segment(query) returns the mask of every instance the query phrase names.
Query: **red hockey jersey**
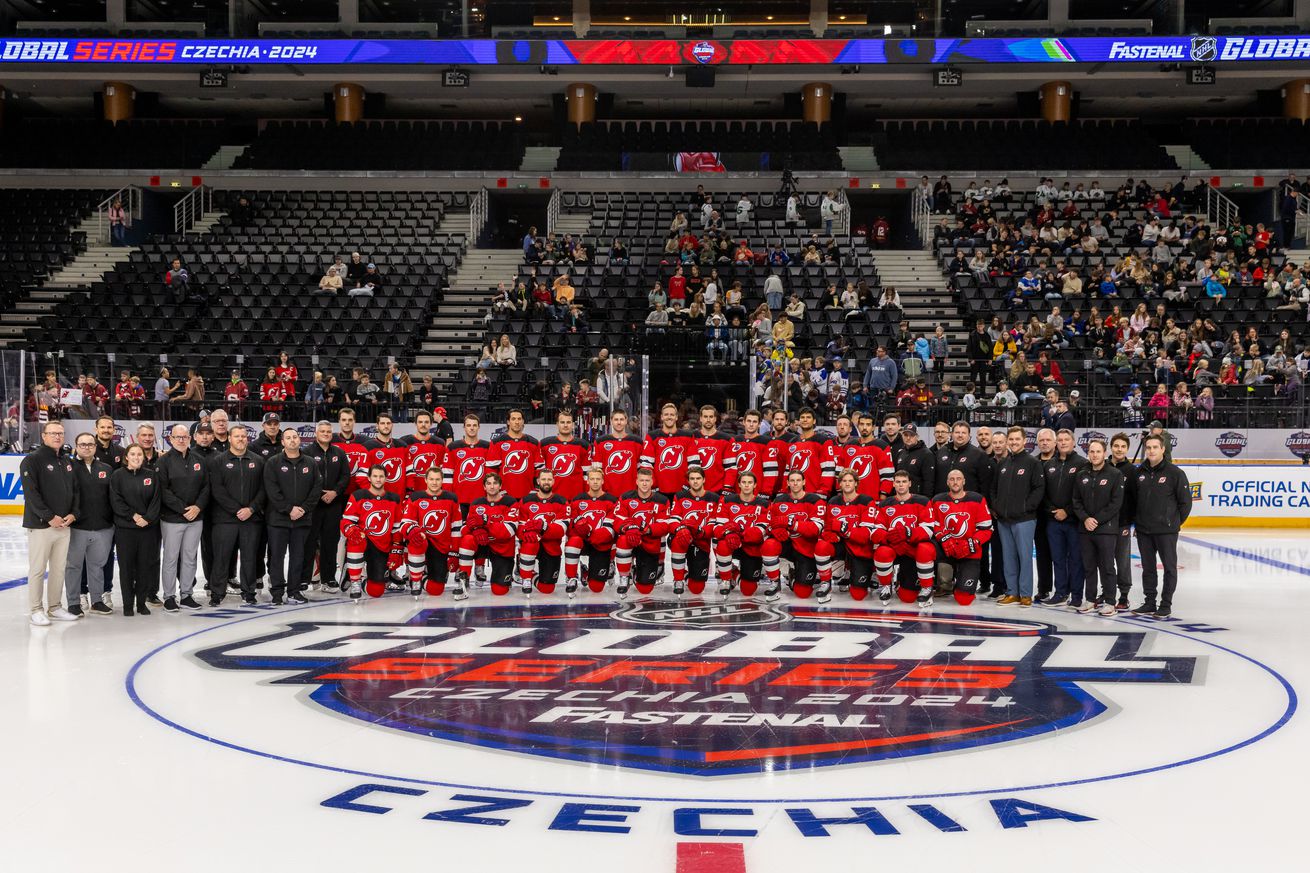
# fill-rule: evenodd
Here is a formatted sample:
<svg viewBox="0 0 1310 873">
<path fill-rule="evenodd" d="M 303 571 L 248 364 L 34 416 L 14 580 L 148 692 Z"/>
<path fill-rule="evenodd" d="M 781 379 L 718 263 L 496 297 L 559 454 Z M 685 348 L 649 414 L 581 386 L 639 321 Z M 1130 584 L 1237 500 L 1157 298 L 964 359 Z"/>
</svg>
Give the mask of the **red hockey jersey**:
<svg viewBox="0 0 1310 873">
<path fill-rule="evenodd" d="M 617 438 L 610 435 L 598 440 L 593 447 L 592 456 L 592 464 L 604 471 L 604 492 L 613 495 L 621 495 L 635 489 L 636 474 L 643 448 L 643 442 L 636 437 L 628 436 Z"/>
<path fill-rule="evenodd" d="M 688 431 L 678 430 L 671 434 L 660 430 L 647 435 L 641 454 L 641 466 L 651 468 L 654 472 L 654 490 L 667 495 L 675 494 L 687 485 L 687 471 L 690 466 L 699 466 L 699 458 L 696 452 L 695 439 Z"/>
<path fill-rule="evenodd" d="M 678 521 L 680 527 L 685 527 L 693 533 L 700 542 L 707 542 L 710 538 L 712 529 L 719 523 L 717 510 L 721 499 L 718 493 L 707 489 L 701 496 L 697 497 L 688 489 L 682 489 L 673 499 L 670 504 L 670 517 Z"/>
<path fill-rule="evenodd" d="M 787 493 L 774 498 L 771 505 L 768 523 L 773 537 L 784 543 L 790 542 L 799 553 L 808 557 L 813 557 L 815 544 L 822 537 L 827 511 L 825 499 L 816 494 L 808 493 L 799 499 L 794 499 Z"/>
<path fill-rule="evenodd" d="M 613 527 L 613 511 L 619 499 L 606 492 L 599 496 L 594 498 L 585 493 L 575 497 L 570 501 L 568 519 L 571 527 L 584 520 L 593 530 Z"/>
<path fill-rule="evenodd" d="M 367 470 L 365 462 L 368 454 L 364 446 L 364 442 L 357 434 L 348 439 L 338 433 L 333 439 L 333 443 L 339 446 L 346 455 L 349 461 L 351 473 L 350 486 L 351 491 L 363 489 L 368 489 Z"/>
<path fill-rule="evenodd" d="M 693 438 L 698 460 L 705 477 L 705 490 L 710 491 L 719 491 L 724 487 L 726 480 L 727 457 L 729 456 L 733 442 L 730 438 L 718 432 L 708 436 L 696 431 Z"/>
<path fill-rule="evenodd" d="M 549 498 L 542 498 L 534 492 L 519 500 L 515 506 L 513 518 L 517 528 L 521 533 L 527 525 L 542 529 L 556 520 L 567 523 L 569 508 L 568 500 L 554 492 Z"/>
<path fill-rule="evenodd" d="M 467 505 L 485 495 L 483 481 L 487 468 L 487 459 L 492 447 L 485 441 L 479 440 L 471 446 L 463 441 L 456 442 L 448 449 L 443 462 L 444 483 L 455 492 L 460 504 Z"/>
<path fill-rule="evenodd" d="M 484 494 L 471 502 L 465 517 L 465 527 L 473 526 L 486 528 L 497 521 L 513 527 L 515 516 L 516 501 L 503 491 L 493 503 Z M 491 550 L 504 557 L 513 557 L 516 550 L 516 542 L 513 538 L 501 539 L 492 537 L 488 545 Z"/>
<path fill-rule="evenodd" d="M 446 555 L 453 554 L 457 547 L 463 524 L 459 503 L 453 491 L 445 490 L 434 496 L 424 490 L 410 493 L 403 505 L 400 533 L 407 538 L 415 528 L 427 536 L 430 545 Z"/>
<path fill-rule="evenodd" d="M 403 507 L 400 498 L 388 491 L 379 497 L 362 488 L 354 492 L 347 503 L 340 525 L 340 530 L 344 535 L 350 527 L 358 525 L 373 546 L 380 551 L 389 553 L 393 545 L 393 536 L 400 527 Z"/>
<path fill-rule="evenodd" d="M 620 533 L 634 526 L 643 532 L 643 544 L 648 551 L 655 551 L 665 536 L 672 528 L 669 517 L 669 499 L 656 491 L 647 498 L 643 498 L 634 490 L 622 495 L 615 507 L 613 516 L 615 532 Z"/>
<path fill-rule="evenodd" d="M 877 498 L 891 494 L 893 490 L 893 476 L 895 472 L 889 452 L 874 441 L 868 443 L 854 442 L 834 446 L 835 461 L 837 470 L 851 470 L 857 476 L 859 493 Z"/>
<path fill-rule="evenodd" d="M 869 495 L 859 494 L 848 504 L 840 493 L 828 501 L 828 521 L 826 527 L 827 534 L 843 542 L 851 555 L 871 560 L 873 549 L 881 538 L 878 522 L 878 507 Z"/>
<path fill-rule="evenodd" d="M 911 542 L 921 542 L 931 539 L 933 534 L 933 523 L 927 498 L 920 495 L 911 494 L 904 502 L 898 501 L 894 495 L 883 500 L 878 506 L 878 524 L 883 529 L 886 543 L 894 547 Z"/>
<path fill-rule="evenodd" d="M 487 468 L 500 473 L 504 491 L 516 499 L 523 497 L 534 488 L 537 472 L 543 467 L 538 440 L 525 434 L 519 438 L 515 438 L 506 433 L 494 440 L 487 458 Z"/>
<path fill-rule="evenodd" d="M 726 493 L 722 498 L 717 513 L 721 521 L 721 527 L 728 527 L 738 534 L 743 534 L 749 526 L 758 529 L 762 538 L 769 535 L 769 520 L 771 504 L 767 497 L 757 495 L 751 502 L 744 502 L 738 493 Z M 744 536 L 743 549 L 748 556 L 759 557 L 761 543 L 747 542 Z"/>
<path fill-rule="evenodd" d="M 540 442 L 540 452 L 545 468 L 554 472 L 554 492 L 567 500 L 587 490 L 586 475 L 590 458 L 590 444 L 583 440 L 575 439 L 567 441 L 562 440 L 557 436 L 549 436 Z"/>
<path fill-rule="evenodd" d="M 930 503 L 930 513 L 936 539 L 945 552 L 949 540 L 961 540 L 975 546 L 956 556 L 945 553 L 950 557 L 980 560 L 983 546 L 992 536 L 992 518 L 984 497 L 977 492 L 965 491 L 957 500 L 946 493 L 941 493 L 933 497 Z"/>
<path fill-rule="evenodd" d="M 800 472 L 804 474 L 806 491 L 827 497 L 832 491 L 835 475 L 835 460 L 833 440 L 825 434 L 817 431 L 807 437 L 799 434 L 786 444 L 785 475 L 779 486 L 780 492 L 786 489 L 785 476 L 793 472 Z"/>
<path fill-rule="evenodd" d="M 409 491 L 424 491 L 426 487 L 425 477 L 428 470 L 432 468 L 442 469 L 446 452 L 446 447 L 443 441 L 430 437 L 428 441 L 423 442 L 414 437 L 410 437 L 403 441 L 407 451 L 406 480 Z"/>
<path fill-rule="evenodd" d="M 739 438 L 731 442 L 725 462 L 726 470 L 725 489 L 736 490 L 738 476 L 743 473 L 753 473 L 756 478 L 756 493 L 762 495 L 772 495 L 776 489 L 779 470 L 777 446 L 769 437 L 759 436 L 751 439 Z"/>
<path fill-rule="evenodd" d="M 374 465 L 381 465 L 386 471 L 386 490 L 403 499 L 409 490 L 406 486 L 406 473 L 409 457 L 407 448 L 396 439 L 386 443 L 376 439 L 365 441 L 364 447 L 367 452 L 364 471 L 366 478 L 368 468 Z"/>
</svg>

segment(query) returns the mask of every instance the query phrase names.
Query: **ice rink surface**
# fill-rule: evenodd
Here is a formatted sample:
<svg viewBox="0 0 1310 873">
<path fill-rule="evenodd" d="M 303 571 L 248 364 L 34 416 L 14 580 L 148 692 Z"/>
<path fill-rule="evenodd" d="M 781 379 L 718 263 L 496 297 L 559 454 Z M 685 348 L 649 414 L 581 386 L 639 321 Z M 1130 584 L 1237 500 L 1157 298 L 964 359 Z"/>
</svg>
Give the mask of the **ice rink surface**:
<svg viewBox="0 0 1310 873">
<path fill-rule="evenodd" d="M 1180 548 L 1181 578 L 1171 621 L 1086 616 L 1058 609 L 939 604 L 930 612 L 837 596 L 826 606 L 786 598 L 773 606 L 711 596 L 675 603 L 659 588 L 651 601 L 619 603 L 608 595 L 493 598 L 485 587 L 465 601 L 394 594 L 356 606 L 338 598 L 300 607 L 236 607 L 28 627 L 25 540 L 16 518 L 0 521 L 0 661 L 6 790 L 0 796 L 0 842 L 8 870 L 362 870 L 414 865 L 486 871 L 671 871 L 698 873 L 896 868 L 1026 871 L 1300 869 L 1301 785 L 1310 768 L 1310 730 L 1297 710 L 1297 692 L 1310 684 L 1310 533 L 1203 530 L 1185 532 Z"/>
</svg>

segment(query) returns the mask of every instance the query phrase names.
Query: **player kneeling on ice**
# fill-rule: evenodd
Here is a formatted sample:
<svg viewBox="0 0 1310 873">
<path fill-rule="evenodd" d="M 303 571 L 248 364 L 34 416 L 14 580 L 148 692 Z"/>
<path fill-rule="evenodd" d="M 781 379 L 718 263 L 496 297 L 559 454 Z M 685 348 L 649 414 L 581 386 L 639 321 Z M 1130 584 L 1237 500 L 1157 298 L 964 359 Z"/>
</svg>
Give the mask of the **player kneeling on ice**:
<svg viewBox="0 0 1310 873">
<path fill-rule="evenodd" d="M 787 474 L 787 490 L 773 500 L 769 518 L 771 537 L 762 547 L 765 573 L 771 580 L 779 578 L 781 557 L 787 559 L 792 565 L 791 589 L 798 597 L 807 598 L 813 593 L 820 603 L 831 600 L 833 547 L 823 536 L 827 507 L 823 498 L 806 491 L 806 475 L 797 469 Z"/>
<path fill-rule="evenodd" d="M 553 593 L 558 579 L 563 551 L 563 541 L 567 533 L 568 502 L 554 491 L 555 474 L 550 470 L 544 469 L 537 473 L 536 489 L 523 497 L 516 505 L 514 516 L 520 545 L 518 561 L 522 593 L 531 595 L 534 580 L 539 591 L 544 594 Z"/>
<path fill-rule="evenodd" d="M 836 560 L 842 562 L 845 568 L 838 584 L 839 589 L 848 590 L 854 600 L 864 600 L 874 580 L 873 550 L 883 539 L 884 532 L 878 525 L 877 505 L 873 498 L 859 491 L 860 479 L 854 472 L 846 470 L 838 478 L 839 493 L 828 502 L 828 518 L 823 537 L 833 546 Z"/>
<path fill-rule="evenodd" d="M 932 498 L 930 512 L 934 531 L 943 557 L 942 561 L 952 567 L 954 572 L 954 599 L 961 605 L 970 605 L 974 600 L 980 575 L 982 547 L 992 536 L 992 519 L 984 497 L 978 493 L 964 490 L 965 477 L 961 470 L 952 470 L 947 477 L 947 491 Z"/>
<path fill-rule="evenodd" d="M 373 597 L 380 597 L 385 591 L 390 571 L 400 566 L 403 560 L 403 538 L 398 535 L 402 511 L 401 499 L 387 490 L 387 472 L 382 465 L 372 465 L 368 472 L 369 488 L 355 491 L 348 502 L 341 521 L 341 531 L 346 541 L 346 566 L 350 599 L 358 601 L 363 590 Z"/>
<path fill-rule="evenodd" d="M 564 551 L 566 591 L 570 597 L 574 596 L 580 584 L 580 560 L 586 557 L 589 588 L 594 592 L 602 591 L 606 582 L 611 577 L 616 539 L 613 527 L 612 515 L 618 499 L 604 490 L 605 472 L 597 466 L 587 472 L 587 491 L 575 497 L 569 503 L 569 532 Z"/>
<path fill-rule="evenodd" d="M 737 492 L 724 495 L 717 512 L 718 522 L 713 532 L 715 543 L 715 561 L 720 584 L 719 593 L 725 597 L 731 592 L 734 582 L 734 561 L 738 563 L 742 594 L 749 597 L 756 593 L 764 568 L 763 547 L 769 536 L 768 521 L 771 505 L 767 498 L 756 494 L 757 477 L 752 472 L 737 472 Z M 778 600 L 780 584 L 777 572 L 770 577 L 770 587 L 763 593 L 768 601 Z M 775 550 L 772 561 L 776 572 L 777 559 Z"/>
<path fill-rule="evenodd" d="M 455 493 L 444 489 L 444 475 L 440 466 L 430 466 L 424 473 L 425 490 L 411 492 L 403 505 L 400 536 L 407 549 L 407 565 L 411 596 L 418 597 L 422 590 L 436 597 L 443 593 L 448 574 L 458 569 L 457 546 L 463 525 L 459 503 Z"/>
<path fill-rule="evenodd" d="M 719 493 L 705 490 L 705 474 L 701 468 L 693 467 L 688 470 L 688 486 L 675 495 L 670 508 L 671 517 L 676 526 L 669 540 L 674 593 L 681 596 L 685 585 L 693 594 L 702 595 L 710 572 L 712 530 L 718 525 L 717 509 L 720 502 Z"/>
<path fill-rule="evenodd" d="M 625 597 L 633 579 L 635 563 L 636 587 L 641 594 L 649 594 L 660 579 L 663 568 L 663 546 L 665 538 L 676 524 L 669 517 L 669 500 L 653 489 L 653 470 L 644 467 L 638 470 L 635 489 L 621 496 L 614 513 L 614 524 L 617 535 L 615 562 L 617 576 L 616 590 L 620 597 Z"/>
<path fill-rule="evenodd" d="M 484 496 L 476 499 L 469 506 L 459 543 L 459 570 L 454 579 L 453 599 L 466 600 L 469 579 L 477 562 L 489 560 L 491 564 L 491 576 L 490 583 L 493 594 L 504 595 L 508 593 L 515 577 L 516 532 L 514 522 L 515 500 L 502 490 L 502 479 L 497 472 L 487 472 L 484 476 Z"/>
<path fill-rule="evenodd" d="M 883 541 L 873 552 L 879 599 L 884 604 L 891 602 L 893 573 L 899 569 L 898 596 L 904 603 L 917 602 L 924 607 L 931 605 L 936 563 L 936 549 L 932 539 L 932 521 L 928 501 L 925 497 L 911 493 L 912 480 L 908 471 L 900 470 L 893 477 L 893 494 L 878 505 L 878 523 L 883 532 Z M 913 572 L 908 566 L 913 562 Z"/>
</svg>

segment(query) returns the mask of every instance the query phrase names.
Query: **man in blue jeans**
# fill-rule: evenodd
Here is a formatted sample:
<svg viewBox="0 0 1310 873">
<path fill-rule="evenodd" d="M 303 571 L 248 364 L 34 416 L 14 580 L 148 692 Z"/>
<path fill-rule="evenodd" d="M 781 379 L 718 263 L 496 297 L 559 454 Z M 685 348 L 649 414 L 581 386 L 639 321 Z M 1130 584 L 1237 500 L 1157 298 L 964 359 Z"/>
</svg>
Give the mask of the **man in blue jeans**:
<svg viewBox="0 0 1310 873">
<path fill-rule="evenodd" d="M 1076 451 L 1073 432 L 1062 428 L 1056 435 L 1056 453 L 1044 463 L 1045 495 L 1042 510 L 1048 514 L 1046 530 L 1053 567 L 1054 591 L 1048 605 L 1057 606 L 1066 605 L 1075 609 L 1082 605 L 1084 578 L 1081 548 L 1080 527 L 1073 510 L 1073 494 L 1076 480 L 1088 462 Z"/>
<path fill-rule="evenodd" d="M 1033 600 L 1033 548 L 1037 514 L 1045 497 L 1045 481 L 1042 463 L 1026 451 L 1026 436 L 1023 427 L 1011 426 L 1006 433 L 1006 457 L 997 463 L 992 489 L 995 498 L 991 508 L 1002 551 L 1002 563 L 1007 593 L 997 602 L 999 606 L 1031 607 Z"/>
</svg>

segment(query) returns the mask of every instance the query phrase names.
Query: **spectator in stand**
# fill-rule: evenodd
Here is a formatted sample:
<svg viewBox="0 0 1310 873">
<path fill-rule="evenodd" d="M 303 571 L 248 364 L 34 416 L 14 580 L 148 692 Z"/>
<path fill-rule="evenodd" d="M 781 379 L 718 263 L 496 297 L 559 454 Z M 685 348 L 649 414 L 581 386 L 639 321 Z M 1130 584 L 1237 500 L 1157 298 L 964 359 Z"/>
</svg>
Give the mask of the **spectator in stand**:
<svg viewBox="0 0 1310 873">
<path fill-rule="evenodd" d="M 662 302 L 656 302 L 653 308 L 646 318 L 645 322 L 648 332 L 662 334 L 670 324 L 670 317 Z"/>
<path fill-rule="evenodd" d="M 156 407 L 156 417 L 164 419 L 169 417 L 168 408 L 174 394 L 178 392 L 182 387 L 180 383 L 169 383 L 169 370 L 161 367 L 160 374 L 155 383 L 154 390 L 154 399 Z"/>
<path fill-rule="evenodd" d="M 752 222 L 753 204 L 748 195 L 744 192 L 740 197 L 736 205 L 735 212 L 735 216 L 737 224 L 744 224 Z"/>
<path fill-rule="evenodd" d="M 678 266 L 668 281 L 667 290 L 669 305 L 686 305 L 687 295 L 687 280 L 684 275 L 682 266 Z"/>
<path fill-rule="evenodd" d="M 776 312 L 782 308 L 784 290 L 782 280 L 775 270 L 766 278 L 763 289 L 766 303 L 770 312 Z"/>
<path fill-rule="evenodd" d="M 728 324 L 720 306 L 716 305 L 714 311 L 705 319 L 707 343 L 706 347 L 710 364 L 726 362 L 728 357 Z"/>
<path fill-rule="evenodd" d="M 1052 359 L 1049 351 L 1040 351 L 1034 367 L 1034 372 L 1043 383 L 1054 384 L 1062 386 L 1066 384 L 1058 362 Z"/>
<path fill-rule="evenodd" d="M 225 407 L 231 417 L 236 418 L 242 417 L 242 411 L 245 403 L 249 396 L 249 388 L 242 378 L 239 370 L 231 370 L 229 383 L 224 387 L 224 395 Z"/>
<path fill-rule="evenodd" d="M 777 320 L 773 326 L 773 344 L 775 349 L 794 349 L 795 331 L 795 326 L 785 311 L 780 313 Z"/>
<path fill-rule="evenodd" d="M 1170 414 L 1171 424 L 1176 427 L 1183 428 L 1190 427 L 1190 417 L 1194 404 L 1194 399 L 1186 382 L 1180 381 L 1174 386 L 1174 390 L 1170 404 Z"/>
<path fill-rule="evenodd" d="M 750 248 L 746 239 L 742 239 L 734 249 L 732 259 L 734 264 L 741 266 L 748 266 L 753 265 L 755 258 L 754 252 Z"/>
<path fill-rule="evenodd" d="M 1155 419 L 1163 420 L 1168 419 L 1171 401 L 1167 385 L 1162 382 L 1157 385 L 1155 392 L 1147 402 L 1146 407 Z"/>
<path fill-rule="evenodd" d="M 294 384 L 298 381 L 298 369 L 291 361 L 288 353 L 284 350 L 279 352 L 278 360 L 274 365 L 275 374 L 280 378 L 286 376 L 288 381 Z"/>
<path fill-rule="evenodd" d="M 883 288 L 883 291 L 878 301 L 877 308 L 888 313 L 891 318 L 898 318 L 900 313 L 903 308 L 900 296 L 895 287 L 888 285 Z"/>
<path fill-rule="evenodd" d="M 118 247 L 127 245 L 126 236 L 130 226 L 131 218 L 130 214 L 123 206 L 120 199 L 115 198 L 108 211 L 108 217 L 110 225 L 110 231 L 111 245 Z"/>
<path fill-rule="evenodd" d="M 356 251 L 351 253 L 350 260 L 346 265 L 346 271 L 344 284 L 350 288 L 355 288 L 361 285 L 367 272 L 367 262 L 364 261 L 360 253 Z"/>
<path fill-rule="evenodd" d="M 876 249 L 885 249 L 890 243 L 890 226 L 885 216 L 879 215 L 872 224 L 869 234 L 869 240 Z"/>
<path fill-rule="evenodd" d="M 507 334 L 502 333 L 493 351 L 493 359 L 496 364 L 503 368 L 509 368 L 517 365 L 517 350 Z"/>
<path fill-rule="evenodd" d="M 266 372 L 266 376 L 260 386 L 260 399 L 262 403 L 262 412 L 267 413 L 276 413 L 280 415 L 283 411 L 283 404 L 286 398 L 285 382 L 277 377 L 276 367 L 269 367 Z"/>
<path fill-rule="evenodd" d="M 935 371 L 941 374 L 944 370 L 949 356 L 949 340 L 942 325 L 937 324 L 933 335 L 927 339 L 929 356 Z"/>
<path fill-rule="evenodd" d="M 666 306 L 669 301 L 668 297 L 661 284 L 657 280 L 647 295 L 648 305 L 652 308 L 659 306 Z"/>
<path fill-rule="evenodd" d="M 384 277 L 378 272 L 375 264 L 370 263 L 366 265 L 365 273 L 361 278 L 359 284 L 348 291 L 348 298 L 373 298 L 376 292 L 381 289 L 384 284 Z"/>
<path fill-rule="evenodd" d="M 202 377 L 198 375 L 194 369 L 188 369 L 187 378 L 183 392 L 179 400 L 183 403 L 189 414 L 193 415 L 203 406 L 204 396 L 204 382 Z"/>
<path fill-rule="evenodd" d="M 189 271 L 182 266 L 181 259 L 175 257 L 172 261 L 170 269 L 165 273 L 165 284 L 172 291 L 175 302 L 181 303 L 186 302 L 190 293 L 189 289 L 190 277 Z"/>
<path fill-rule="evenodd" d="M 377 384 L 371 382 L 371 378 L 367 372 L 360 371 L 358 381 L 354 388 L 353 398 L 359 411 L 358 416 L 361 421 L 374 421 L 377 413 L 380 388 Z"/>
<path fill-rule="evenodd" d="M 881 401 L 894 393 L 899 381 L 899 369 L 895 361 L 889 357 L 885 346 L 879 345 L 876 350 L 874 357 L 869 360 L 863 380 L 863 384 L 875 401 Z"/>
<path fill-rule="evenodd" d="M 343 286 L 343 278 L 330 266 L 318 283 L 317 290 L 321 292 L 336 294 L 342 290 Z"/>
</svg>

